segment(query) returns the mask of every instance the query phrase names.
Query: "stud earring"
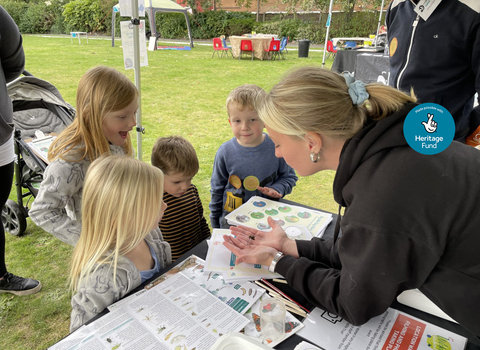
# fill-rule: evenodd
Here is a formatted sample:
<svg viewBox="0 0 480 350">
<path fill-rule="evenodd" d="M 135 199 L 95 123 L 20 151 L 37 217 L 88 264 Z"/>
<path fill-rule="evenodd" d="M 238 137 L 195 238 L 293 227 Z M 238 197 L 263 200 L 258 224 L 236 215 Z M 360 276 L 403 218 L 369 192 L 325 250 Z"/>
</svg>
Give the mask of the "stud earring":
<svg viewBox="0 0 480 350">
<path fill-rule="evenodd" d="M 315 163 L 319 162 L 317 161 L 320 160 L 320 157 L 318 153 L 311 152 L 310 156 L 310 160 L 314 163 Z"/>
</svg>

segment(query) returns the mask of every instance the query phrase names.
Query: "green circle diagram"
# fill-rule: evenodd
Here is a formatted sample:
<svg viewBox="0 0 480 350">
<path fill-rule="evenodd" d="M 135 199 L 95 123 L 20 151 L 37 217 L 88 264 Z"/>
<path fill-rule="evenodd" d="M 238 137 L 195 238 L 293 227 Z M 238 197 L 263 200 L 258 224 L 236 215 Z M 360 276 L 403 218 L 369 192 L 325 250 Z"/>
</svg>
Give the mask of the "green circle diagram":
<svg viewBox="0 0 480 350">
<path fill-rule="evenodd" d="M 253 218 L 256 219 L 260 219 L 264 217 L 264 214 L 260 212 L 253 212 L 249 215 Z"/>
<path fill-rule="evenodd" d="M 300 212 L 296 215 L 299 217 L 303 219 L 306 219 L 311 217 L 311 214 L 307 212 Z"/>
<path fill-rule="evenodd" d="M 289 212 L 293 209 L 292 208 L 288 206 L 281 206 L 277 208 L 279 209 L 278 210 L 281 212 L 285 212 L 283 213 Z"/>
<path fill-rule="evenodd" d="M 279 213 L 276 209 L 272 209 L 268 210 L 269 209 L 265 210 L 265 214 L 272 216 L 274 216 L 278 214 Z"/>
<path fill-rule="evenodd" d="M 286 221 L 291 223 L 295 223 L 299 221 L 299 218 L 295 216 L 289 216 L 285 217 L 285 219 Z"/>
</svg>

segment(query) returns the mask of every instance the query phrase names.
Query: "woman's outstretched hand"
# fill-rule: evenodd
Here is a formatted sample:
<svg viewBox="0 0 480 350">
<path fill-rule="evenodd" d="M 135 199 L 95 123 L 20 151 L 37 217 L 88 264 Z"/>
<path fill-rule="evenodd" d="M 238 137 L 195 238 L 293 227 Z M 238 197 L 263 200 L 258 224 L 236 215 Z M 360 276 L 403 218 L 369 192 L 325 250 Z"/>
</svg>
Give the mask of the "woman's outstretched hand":
<svg viewBox="0 0 480 350">
<path fill-rule="evenodd" d="M 270 247 L 276 250 L 295 257 L 298 257 L 298 253 L 295 241 L 290 240 L 282 228 L 270 217 L 268 217 L 268 223 L 272 228 L 271 232 L 267 232 L 244 226 L 230 227 L 231 231 L 236 237 L 245 247 L 250 246 L 263 246 Z"/>
<path fill-rule="evenodd" d="M 236 255 L 236 259 L 235 264 L 237 265 L 243 262 L 254 264 L 259 264 L 269 266 L 277 252 L 275 249 L 267 246 L 255 245 L 251 244 L 252 240 L 248 238 L 246 239 L 233 237 L 228 235 L 224 235 L 224 244 L 230 251 Z"/>
</svg>

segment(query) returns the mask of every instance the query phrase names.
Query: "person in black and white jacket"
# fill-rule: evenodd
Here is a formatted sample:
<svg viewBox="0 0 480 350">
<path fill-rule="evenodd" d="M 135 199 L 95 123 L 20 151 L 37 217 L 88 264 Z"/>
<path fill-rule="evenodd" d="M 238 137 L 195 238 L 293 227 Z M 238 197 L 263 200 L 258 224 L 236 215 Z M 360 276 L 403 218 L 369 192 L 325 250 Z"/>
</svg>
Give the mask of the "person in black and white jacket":
<svg viewBox="0 0 480 350">
<path fill-rule="evenodd" d="M 455 140 L 462 142 L 480 126 L 480 106 L 473 108 L 475 93 L 480 91 L 480 0 L 433 0 L 428 4 L 422 0 L 393 0 L 389 7 L 386 18 L 388 33 L 390 64 L 390 73 L 389 84 L 397 89 L 408 92 L 412 89 L 420 103 L 436 103 L 446 108 L 453 116 L 456 127 Z M 433 12 L 426 16 L 433 7 Z"/>
</svg>

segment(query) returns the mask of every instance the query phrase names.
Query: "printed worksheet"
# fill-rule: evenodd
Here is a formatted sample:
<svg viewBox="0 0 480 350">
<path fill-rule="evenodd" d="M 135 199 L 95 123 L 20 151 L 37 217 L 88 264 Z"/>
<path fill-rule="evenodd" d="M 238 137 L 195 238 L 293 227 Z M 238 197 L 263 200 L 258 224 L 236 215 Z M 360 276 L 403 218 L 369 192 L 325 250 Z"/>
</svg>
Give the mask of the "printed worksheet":
<svg viewBox="0 0 480 350">
<path fill-rule="evenodd" d="M 313 210 L 272 200 L 257 196 L 253 196 L 244 204 L 227 215 L 226 218 L 230 225 L 241 225 L 250 227 L 264 231 L 270 231 L 271 227 L 268 225 L 267 218 L 272 217 L 284 230 L 288 237 L 292 239 L 309 240 L 314 236 L 321 237 L 325 229 L 332 220 L 332 214 Z"/>
<path fill-rule="evenodd" d="M 172 350 L 185 349 L 208 350 L 221 335 L 231 332 L 238 332 L 248 324 L 249 320 L 224 303 L 181 273 L 177 273 L 150 289 L 145 289 L 126 302 L 118 305 L 109 313 L 88 325 L 80 329 L 81 333 L 74 333 L 52 347 L 53 350 L 66 349 L 151 349 Z"/>
</svg>

